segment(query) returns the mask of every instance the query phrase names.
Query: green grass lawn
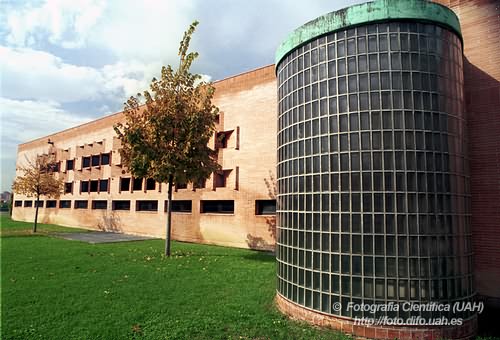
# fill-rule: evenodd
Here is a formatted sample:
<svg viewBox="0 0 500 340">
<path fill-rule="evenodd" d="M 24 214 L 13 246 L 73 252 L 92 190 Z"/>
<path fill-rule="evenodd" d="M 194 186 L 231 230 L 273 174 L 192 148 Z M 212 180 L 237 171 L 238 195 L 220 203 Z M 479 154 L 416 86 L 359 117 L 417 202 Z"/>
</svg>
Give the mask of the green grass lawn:
<svg viewBox="0 0 500 340">
<path fill-rule="evenodd" d="M 349 339 L 338 332 L 321 330 L 289 320 L 278 312 L 274 306 L 275 284 L 275 261 L 273 256 L 255 251 L 173 242 L 173 257 L 167 259 L 162 256 L 164 243 L 160 240 L 95 245 L 52 237 L 50 233 L 75 230 L 51 225 L 39 225 L 39 236 L 31 235 L 31 224 L 11 221 L 6 214 L 1 214 L 1 297 L 2 339 L 261 339 Z"/>
</svg>

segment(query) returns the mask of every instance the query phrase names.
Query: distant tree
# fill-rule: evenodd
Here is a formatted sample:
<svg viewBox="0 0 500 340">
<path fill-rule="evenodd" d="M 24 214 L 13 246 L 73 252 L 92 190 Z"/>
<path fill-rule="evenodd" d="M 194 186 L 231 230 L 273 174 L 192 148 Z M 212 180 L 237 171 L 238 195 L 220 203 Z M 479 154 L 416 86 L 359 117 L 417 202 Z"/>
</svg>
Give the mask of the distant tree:
<svg viewBox="0 0 500 340">
<path fill-rule="evenodd" d="M 14 193 L 36 198 L 35 212 L 35 216 L 33 228 L 33 233 L 36 233 L 40 198 L 41 196 L 45 196 L 55 198 L 59 197 L 63 188 L 63 180 L 55 177 L 53 172 L 55 161 L 54 157 L 46 155 L 37 156 L 34 160 L 26 159 L 28 165 L 22 166 L 19 170 L 24 174 L 15 178 L 12 188 Z"/>
<path fill-rule="evenodd" d="M 170 256 L 172 189 L 173 183 L 196 183 L 207 178 L 219 168 L 216 152 L 208 147 L 209 140 L 214 135 L 216 118 L 218 110 L 212 103 L 215 88 L 210 83 L 202 81 L 200 75 L 190 73 L 190 66 L 199 54 L 195 52 L 187 53 L 191 37 L 198 23 L 195 20 L 184 34 L 178 53 L 180 60 L 178 68 L 174 70 L 170 65 L 162 67 L 160 79 L 154 78 L 150 85 L 150 91 L 144 91 L 145 106 L 140 104 L 141 95 L 133 96 L 125 103 L 124 110 L 125 122 L 115 125 L 115 130 L 122 144 L 120 151 L 123 163 L 134 177 L 151 178 L 160 183 L 168 183 L 168 198 L 165 255 Z"/>
</svg>

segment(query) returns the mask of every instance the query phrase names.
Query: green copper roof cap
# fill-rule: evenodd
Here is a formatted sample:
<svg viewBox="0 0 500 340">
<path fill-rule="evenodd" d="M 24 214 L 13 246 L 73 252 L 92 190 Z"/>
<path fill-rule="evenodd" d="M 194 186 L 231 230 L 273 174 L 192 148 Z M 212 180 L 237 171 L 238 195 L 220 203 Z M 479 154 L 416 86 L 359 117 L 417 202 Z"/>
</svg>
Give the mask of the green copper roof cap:
<svg viewBox="0 0 500 340">
<path fill-rule="evenodd" d="M 315 19 L 294 30 L 280 45 L 276 52 L 275 59 L 277 67 L 282 58 L 301 45 L 312 39 L 328 33 L 353 26 L 375 22 L 406 19 L 418 21 L 433 22 L 452 30 L 462 39 L 459 20 L 453 11 L 442 5 L 422 0 L 378 0 L 356 5 L 326 14 Z"/>
</svg>

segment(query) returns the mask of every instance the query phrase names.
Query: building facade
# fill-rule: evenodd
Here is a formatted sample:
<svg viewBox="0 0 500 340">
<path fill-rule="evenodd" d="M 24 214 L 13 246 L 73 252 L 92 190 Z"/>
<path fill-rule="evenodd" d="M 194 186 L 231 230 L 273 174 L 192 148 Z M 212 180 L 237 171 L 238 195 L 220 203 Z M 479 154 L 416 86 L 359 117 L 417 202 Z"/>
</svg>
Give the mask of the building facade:
<svg viewBox="0 0 500 340">
<path fill-rule="evenodd" d="M 220 112 L 216 126 L 217 132 L 211 142 L 213 148 L 218 150 L 218 160 L 222 168 L 204 183 L 178 185 L 173 193 L 173 239 L 183 241 L 242 247 L 270 249 L 274 247 L 275 225 L 275 201 L 276 99 L 274 65 L 215 82 L 216 91 L 214 101 Z M 120 145 L 112 126 L 124 119 L 120 112 L 67 130 L 20 145 L 18 151 L 18 167 L 26 160 L 42 154 L 54 154 L 58 163 L 58 175 L 64 179 L 65 185 L 64 194 L 57 200 L 44 198 L 41 203 L 39 221 L 69 226 L 108 230 L 161 237 L 165 236 L 167 185 L 144 179 L 134 179 L 121 164 L 119 151 Z M 15 195 L 13 216 L 15 220 L 33 221 L 36 204 L 33 198 Z"/>
<path fill-rule="evenodd" d="M 468 304 L 478 297 L 489 302 L 499 298 L 499 264 L 488 258 L 499 252 L 488 244 L 499 244 L 498 209 L 493 209 L 487 198 L 497 197 L 500 177 L 497 152 L 499 124 L 498 48 L 498 1 L 443 1 L 465 17 L 464 36 L 457 15 L 449 8 L 432 2 L 382 0 L 351 7 L 324 15 L 298 28 L 278 48 L 276 59 L 278 83 L 278 228 L 277 249 L 278 271 L 277 303 L 280 309 L 293 317 L 370 338 L 471 338 L 478 328 L 476 311 L 461 312 L 444 310 L 407 310 L 402 306 L 436 303 L 444 305 Z M 462 324 L 423 325 L 414 320 L 432 320 L 437 318 L 461 318 Z M 390 322 L 364 323 L 362 318 L 404 320 L 400 326 L 392 327 Z M 399 306 L 390 310 L 355 309 L 362 306 Z M 476 70 L 484 66 L 492 72 L 487 75 Z M 470 65 L 473 55 L 479 65 Z"/>
</svg>

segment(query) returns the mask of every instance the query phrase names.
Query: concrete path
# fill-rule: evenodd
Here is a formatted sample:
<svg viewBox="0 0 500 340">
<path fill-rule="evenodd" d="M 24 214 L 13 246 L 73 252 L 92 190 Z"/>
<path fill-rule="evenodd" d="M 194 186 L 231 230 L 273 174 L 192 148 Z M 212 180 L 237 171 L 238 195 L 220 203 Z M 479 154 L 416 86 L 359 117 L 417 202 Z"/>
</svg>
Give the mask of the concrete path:
<svg viewBox="0 0 500 340">
<path fill-rule="evenodd" d="M 104 243 L 122 242 L 131 241 L 151 240 L 156 238 L 145 236 L 140 236 L 120 233 L 108 232 L 86 232 L 84 233 L 64 233 L 52 234 L 58 237 L 69 240 L 73 240 L 85 242 L 93 244 Z"/>
</svg>

